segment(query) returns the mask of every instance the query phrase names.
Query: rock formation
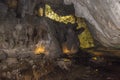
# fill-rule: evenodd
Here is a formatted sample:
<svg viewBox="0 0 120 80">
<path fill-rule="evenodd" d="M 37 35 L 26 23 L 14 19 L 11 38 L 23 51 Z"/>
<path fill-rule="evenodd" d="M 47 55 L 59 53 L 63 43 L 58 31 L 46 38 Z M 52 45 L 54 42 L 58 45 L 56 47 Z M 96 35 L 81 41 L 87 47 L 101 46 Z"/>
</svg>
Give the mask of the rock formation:
<svg viewBox="0 0 120 80">
<path fill-rule="evenodd" d="M 70 4 L 74 4 L 75 12 L 76 16 L 85 18 L 89 23 L 88 28 L 89 26 L 90 33 L 91 31 L 93 38 L 94 36 L 94 39 L 101 43 L 103 45 L 107 47 L 116 48 L 120 48 L 120 28 L 119 24 L 120 26 L 119 20 L 120 22 L 120 1 L 118 0 L 103 0 L 105 1 L 101 0 L 64 0 L 64 2 L 66 5 Z"/>
</svg>

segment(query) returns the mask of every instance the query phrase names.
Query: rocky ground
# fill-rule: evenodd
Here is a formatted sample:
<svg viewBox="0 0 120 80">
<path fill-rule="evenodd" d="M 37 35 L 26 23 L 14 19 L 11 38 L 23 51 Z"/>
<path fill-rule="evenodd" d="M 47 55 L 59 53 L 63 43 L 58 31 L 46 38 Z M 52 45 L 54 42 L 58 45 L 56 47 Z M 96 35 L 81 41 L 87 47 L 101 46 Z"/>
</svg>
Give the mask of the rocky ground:
<svg viewBox="0 0 120 80">
<path fill-rule="evenodd" d="M 8 52 L 4 51 L 1 50 L 0 55 L 0 80 L 119 80 L 120 78 L 120 68 L 119 70 L 120 65 L 119 62 L 120 64 L 119 58 L 107 57 L 99 57 L 93 56 L 88 53 L 82 51 L 78 53 L 73 55 L 65 56 L 61 58 L 54 60 L 49 60 L 45 58 L 44 58 L 42 54 L 38 55 L 33 54 L 32 52 L 20 54 L 21 55 L 17 54 L 18 55 L 13 54 L 11 55 L 6 53 Z"/>
</svg>

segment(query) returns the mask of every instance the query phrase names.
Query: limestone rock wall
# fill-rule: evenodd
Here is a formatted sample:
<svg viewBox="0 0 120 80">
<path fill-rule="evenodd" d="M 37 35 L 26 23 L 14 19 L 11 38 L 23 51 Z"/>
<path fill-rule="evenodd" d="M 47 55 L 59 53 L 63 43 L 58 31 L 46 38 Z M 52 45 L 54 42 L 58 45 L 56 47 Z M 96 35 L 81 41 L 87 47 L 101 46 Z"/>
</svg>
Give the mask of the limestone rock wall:
<svg viewBox="0 0 120 80">
<path fill-rule="evenodd" d="M 94 38 L 96 40 L 102 44 L 103 45 L 107 47 L 109 47 L 120 48 L 120 28 L 119 24 L 120 26 L 119 20 L 120 22 L 120 1 L 118 0 L 64 0 L 65 5 L 66 4 L 70 4 L 73 3 L 75 8 L 76 16 L 81 17 L 83 17 L 87 19 L 87 21 L 93 26 L 88 25 L 88 27 Z"/>
</svg>

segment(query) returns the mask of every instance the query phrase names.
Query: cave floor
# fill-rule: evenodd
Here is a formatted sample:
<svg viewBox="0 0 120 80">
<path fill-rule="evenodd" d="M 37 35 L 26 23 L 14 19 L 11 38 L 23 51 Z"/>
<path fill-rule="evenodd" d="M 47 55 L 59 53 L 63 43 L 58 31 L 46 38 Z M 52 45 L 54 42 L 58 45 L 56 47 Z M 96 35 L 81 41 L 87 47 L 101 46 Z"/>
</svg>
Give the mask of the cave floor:
<svg viewBox="0 0 120 80">
<path fill-rule="evenodd" d="M 89 66 L 85 66 L 81 65 L 78 66 L 79 65 L 76 66 L 69 71 L 65 72 L 60 70 L 61 71 L 56 72 L 58 73 L 53 72 L 48 75 L 47 75 L 42 79 L 45 80 L 120 80 L 120 72 L 115 72 L 108 69 L 98 68 L 100 69 L 96 68 L 93 68 Z"/>
<path fill-rule="evenodd" d="M 57 61 L 50 61 L 43 58 L 42 55 L 34 55 L 34 57 L 26 56 L 28 57 L 18 58 L 10 57 L 5 60 L 1 60 L 0 65 L 0 80 L 120 80 L 120 58 L 116 57 L 115 57 L 94 56 L 88 53 L 82 51 L 82 52 L 79 53 L 74 55 L 69 55 L 69 57 L 65 58 L 64 58 L 60 60 L 61 62 L 60 66 L 55 64 L 58 64 Z"/>
</svg>

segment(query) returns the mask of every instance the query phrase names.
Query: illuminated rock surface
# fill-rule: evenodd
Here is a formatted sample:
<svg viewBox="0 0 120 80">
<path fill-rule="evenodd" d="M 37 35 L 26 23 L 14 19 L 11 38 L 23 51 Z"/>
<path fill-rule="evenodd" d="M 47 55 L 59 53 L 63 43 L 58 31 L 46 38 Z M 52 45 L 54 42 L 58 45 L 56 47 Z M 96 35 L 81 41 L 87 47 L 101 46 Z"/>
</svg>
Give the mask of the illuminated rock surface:
<svg viewBox="0 0 120 80">
<path fill-rule="evenodd" d="M 92 26 L 88 26 L 90 31 L 91 31 L 92 35 L 94 38 L 96 40 L 102 44 L 103 45 L 107 47 L 111 47 L 118 48 L 120 47 L 120 22 L 119 24 L 120 20 L 120 4 L 119 0 L 114 0 L 116 1 L 110 0 L 103 0 L 105 1 L 97 0 L 65 0 L 63 1 L 67 4 L 69 4 L 73 3 L 75 8 L 76 16 L 81 17 L 82 17 L 86 18 L 91 25 Z"/>
</svg>

